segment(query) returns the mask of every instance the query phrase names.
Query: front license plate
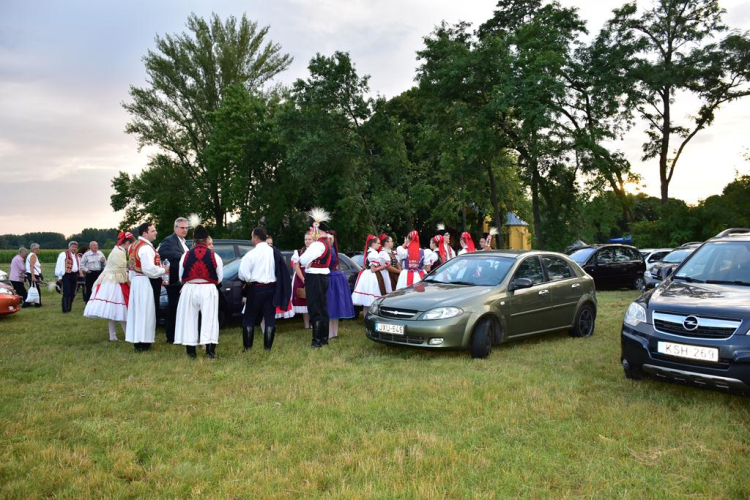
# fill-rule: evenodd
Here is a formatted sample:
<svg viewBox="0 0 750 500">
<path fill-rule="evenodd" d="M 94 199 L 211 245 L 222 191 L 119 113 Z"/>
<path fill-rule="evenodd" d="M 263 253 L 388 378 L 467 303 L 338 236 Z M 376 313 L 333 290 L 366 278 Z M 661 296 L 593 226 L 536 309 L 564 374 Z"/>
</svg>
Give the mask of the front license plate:
<svg viewBox="0 0 750 500">
<path fill-rule="evenodd" d="M 662 354 L 679 357 L 707 361 L 718 362 L 719 356 L 719 350 L 715 348 L 687 345 L 668 342 L 658 342 L 658 352 Z"/>
<path fill-rule="evenodd" d="M 405 329 L 404 325 L 398 325 L 383 323 L 376 322 L 375 326 L 375 330 L 379 332 L 386 333 L 394 335 L 404 335 Z"/>
</svg>

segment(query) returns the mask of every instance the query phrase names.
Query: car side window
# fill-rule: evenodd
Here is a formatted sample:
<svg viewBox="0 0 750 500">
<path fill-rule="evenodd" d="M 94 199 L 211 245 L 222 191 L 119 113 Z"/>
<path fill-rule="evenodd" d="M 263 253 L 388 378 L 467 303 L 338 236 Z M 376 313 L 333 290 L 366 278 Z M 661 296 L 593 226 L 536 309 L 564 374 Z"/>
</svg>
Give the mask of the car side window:
<svg viewBox="0 0 750 500">
<path fill-rule="evenodd" d="M 558 281 L 574 277 L 575 275 L 566 262 L 561 258 L 553 256 L 543 256 L 542 261 L 547 272 L 548 277 L 550 281 Z"/>
<path fill-rule="evenodd" d="M 596 256 L 596 260 L 597 264 L 608 264 L 612 263 L 615 259 L 614 253 L 612 249 L 608 248 L 604 248 L 599 251 Z"/>
<path fill-rule="evenodd" d="M 531 257 L 524 260 L 519 266 L 513 279 L 525 278 L 530 279 L 534 286 L 544 283 L 544 276 L 542 267 L 538 257 Z"/>
<path fill-rule="evenodd" d="M 615 248 L 613 254 L 614 252 L 614 262 L 627 262 L 632 260 L 628 249 L 624 248 Z"/>
<path fill-rule="evenodd" d="M 236 259 L 235 251 L 233 245 L 227 245 L 229 246 L 221 245 L 215 245 L 214 251 L 222 260 L 225 264 L 230 262 Z"/>
<path fill-rule="evenodd" d="M 239 256 L 240 258 L 254 248 L 254 246 L 248 245 L 240 245 L 242 244 L 238 245 L 239 252 Z"/>
<path fill-rule="evenodd" d="M 343 271 L 349 270 L 350 269 L 350 265 L 348 264 L 346 260 L 339 257 L 339 269 Z"/>
<path fill-rule="evenodd" d="M 638 261 L 644 260 L 643 259 L 643 257 L 636 251 L 638 250 L 630 249 L 626 249 L 629 255 L 629 260 Z"/>
</svg>

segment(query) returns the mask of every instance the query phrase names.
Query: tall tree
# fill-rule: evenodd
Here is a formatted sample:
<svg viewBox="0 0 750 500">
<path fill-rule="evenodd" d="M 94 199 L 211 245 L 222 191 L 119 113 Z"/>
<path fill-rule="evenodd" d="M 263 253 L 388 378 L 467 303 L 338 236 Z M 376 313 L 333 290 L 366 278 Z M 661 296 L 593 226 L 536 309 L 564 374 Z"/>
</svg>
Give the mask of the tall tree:
<svg viewBox="0 0 750 500">
<path fill-rule="evenodd" d="M 639 97 L 639 114 L 648 123 L 647 140 L 643 145 L 644 160 L 658 158 L 662 204 L 667 204 L 669 197 L 669 185 L 684 149 L 696 134 L 712 124 L 717 110 L 722 106 L 750 94 L 750 38 L 746 35 L 728 31 L 722 20 L 725 11 L 720 7 L 718 0 L 653 0 L 651 8 L 639 13 L 635 0 L 614 11 L 614 16 L 605 27 L 605 36 L 616 51 L 628 53 L 624 67 L 635 82 Z M 678 120 L 676 108 L 678 98 L 682 102 L 693 99 L 699 101 L 699 108 L 686 116 L 687 120 Z"/>
<path fill-rule="evenodd" d="M 167 212 L 185 213 L 183 207 L 170 205 L 166 207 L 147 196 L 127 201 L 133 192 L 123 191 L 142 187 L 141 181 L 166 181 L 173 186 L 177 178 L 182 192 L 188 192 L 202 201 L 196 208 L 203 217 L 214 222 L 219 232 L 223 229 L 227 215 L 238 208 L 226 199 L 232 197 L 230 186 L 232 180 L 227 175 L 228 162 L 209 162 L 205 151 L 211 139 L 216 123 L 216 113 L 229 88 L 239 86 L 253 93 L 261 92 L 277 74 L 289 67 L 291 56 L 281 53 L 280 45 L 265 41 L 269 27 L 260 27 L 243 15 L 240 20 L 230 16 L 224 23 L 215 13 L 207 21 L 192 13 L 187 22 L 188 32 L 156 38 L 156 51 L 149 51 L 144 58 L 148 80 L 148 87 L 130 87 L 131 102 L 122 104 L 132 118 L 125 131 L 138 137 L 139 147 L 156 146 L 159 151 L 151 158 L 147 170 L 133 179 L 122 173 L 112 182 L 116 191 L 112 203 L 115 210 L 127 207 L 130 215 L 166 217 Z M 146 179 L 150 170 L 157 171 L 154 179 Z"/>
</svg>

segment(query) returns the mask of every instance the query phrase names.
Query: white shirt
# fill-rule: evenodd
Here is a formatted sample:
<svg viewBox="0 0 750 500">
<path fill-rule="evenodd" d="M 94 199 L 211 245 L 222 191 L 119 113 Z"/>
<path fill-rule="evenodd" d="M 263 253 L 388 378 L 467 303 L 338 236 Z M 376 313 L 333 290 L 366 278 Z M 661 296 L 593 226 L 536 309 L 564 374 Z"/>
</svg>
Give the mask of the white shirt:
<svg viewBox="0 0 750 500">
<path fill-rule="evenodd" d="M 55 270 L 55 274 L 58 278 L 62 278 L 65 274 L 66 268 L 66 252 L 64 251 L 59 254 L 56 264 Z M 77 254 L 71 254 L 72 258 L 72 262 L 71 273 L 77 273 L 79 270 L 79 259 Z"/>
<path fill-rule="evenodd" d="M 138 238 L 148 244 L 141 246 L 138 251 L 138 255 L 141 265 L 142 274 L 149 278 L 157 278 L 162 277 L 165 273 L 165 269 L 162 267 L 157 267 L 154 263 L 156 253 L 152 243 L 143 237 Z M 131 281 L 135 277 L 141 275 L 131 270 L 129 273 Z"/>
<path fill-rule="evenodd" d="M 305 274 L 315 274 L 326 275 L 331 273 L 328 267 L 322 268 L 316 268 L 310 267 L 311 263 L 316 259 L 322 256 L 325 252 L 326 247 L 321 241 L 314 241 L 299 258 L 299 264 L 305 268 Z"/>
<path fill-rule="evenodd" d="M 448 245 L 445 243 L 443 243 L 446 253 L 446 261 L 456 257 L 456 254 L 452 247 Z"/>
<path fill-rule="evenodd" d="M 102 270 L 106 262 L 104 254 L 98 251 L 96 252 L 89 250 L 83 256 L 80 263 L 82 271 L 86 272 L 97 271 Z"/>
<path fill-rule="evenodd" d="M 41 274 L 41 264 L 38 257 L 33 252 L 29 252 L 26 259 L 25 264 L 25 269 L 27 273 L 32 274 L 30 268 L 30 262 L 32 255 L 36 256 L 36 260 L 34 266 L 34 270 L 33 274 L 37 276 Z"/>
<path fill-rule="evenodd" d="M 186 244 L 185 239 L 178 236 L 178 240 L 179 240 L 184 251 L 184 253 L 188 252 L 189 250 Z M 216 255 L 217 257 L 219 256 L 217 255 Z M 218 261 L 217 262 L 218 264 Z"/>
<path fill-rule="evenodd" d="M 423 265 L 432 267 L 437 261 L 439 257 L 439 252 L 435 251 L 431 249 L 425 249 L 424 253 L 425 257 L 425 261 Z"/>
<path fill-rule="evenodd" d="M 458 255 L 462 255 L 467 253 L 468 251 L 464 248 L 462 248 L 458 253 Z"/>
<path fill-rule="evenodd" d="M 243 256 L 238 272 L 239 279 L 248 283 L 252 282 L 259 283 L 269 283 L 276 282 L 274 255 L 273 248 L 266 243 L 261 241 L 250 251 Z"/>
<path fill-rule="evenodd" d="M 214 255 L 216 263 L 216 269 L 217 279 L 220 284 L 223 279 L 223 262 L 219 255 L 214 252 Z M 187 256 L 187 251 L 182 256 L 179 263 L 179 273 L 178 275 L 181 283 L 184 270 L 184 263 Z M 188 281 L 191 283 L 207 283 L 207 281 L 202 279 Z"/>
</svg>

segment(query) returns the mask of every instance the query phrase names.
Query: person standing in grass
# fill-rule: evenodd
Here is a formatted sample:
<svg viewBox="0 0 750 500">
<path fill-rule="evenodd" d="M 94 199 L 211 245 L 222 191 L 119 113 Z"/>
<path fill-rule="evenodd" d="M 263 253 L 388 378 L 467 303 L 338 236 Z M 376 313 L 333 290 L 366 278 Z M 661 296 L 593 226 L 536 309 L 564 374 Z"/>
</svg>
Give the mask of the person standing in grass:
<svg viewBox="0 0 750 500">
<path fill-rule="evenodd" d="M 313 229 L 313 236 L 315 240 L 299 258 L 299 263 L 305 270 L 305 285 L 307 305 L 312 327 L 312 340 L 311 347 L 320 348 L 328 344 L 329 326 L 329 319 L 327 301 L 327 293 L 329 285 L 330 264 L 332 257 L 331 245 L 326 233 L 328 228 L 325 224 L 329 217 L 328 213 L 321 209 L 313 208 L 310 214 L 314 220 Z"/>
<path fill-rule="evenodd" d="M 177 265 L 188 250 L 185 238 L 188 232 L 189 222 L 187 218 L 179 217 L 174 222 L 174 233 L 163 240 L 158 249 L 159 258 L 163 261 L 168 261 L 174 265 L 170 266 L 169 280 L 166 286 L 168 305 L 165 329 L 168 344 L 174 343 L 175 333 L 176 317 L 182 285 L 180 281 L 179 270 Z M 200 221 L 196 219 L 193 224 L 198 225 Z"/>
<path fill-rule="evenodd" d="M 23 298 L 23 303 L 22 307 L 27 307 L 26 301 L 27 295 L 26 289 L 24 285 L 25 275 L 25 259 L 29 251 L 24 247 L 19 248 L 18 253 L 12 260 L 10 268 L 9 279 L 16 293 Z"/>
<path fill-rule="evenodd" d="M 161 266 L 161 263 L 152 243 L 158 234 L 152 222 L 145 222 L 137 228 L 139 236 L 135 243 L 129 248 L 128 257 L 129 277 L 131 284 L 126 331 L 126 341 L 134 344 L 135 352 L 148 351 L 155 340 L 156 312 L 152 286 L 150 280 L 162 277 L 169 270 Z"/>
<path fill-rule="evenodd" d="M 123 331 L 127 331 L 126 323 L 128 312 L 128 302 L 130 289 L 128 275 L 128 250 L 134 239 L 131 232 L 119 232 L 117 244 L 111 252 L 105 267 L 97 279 L 92 285 L 91 294 L 84 311 L 84 316 L 90 318 L 100 318 L 109 320 L 109 340 L 114 342 L 118 341 L 116 330 L 117 321 L 121 324 Z"/>
<path fill-rule="evenodd" d="M 103 253 L 99 251 L 98 242 L 92 240 L 89 245 L 89 250 L 84 253 L 80 263 L 85 280 L 84 291 L 83 296 L 84 302 L 88 302 L 90 298 L 94 284 L 102 273 L 106 262 L 106 258 Z"/>
<path fill-rule="evenodd" d="M 68 243 L 68 250 L 60 253 L 58 257 L 55 269 L 55 274 L 58 279 L 62 281 L 62 312 L 65 313 L 71 312 L 78 284 L 78 278 L 84 276 L 80 264 L 80 258 L 78 254 L 78 244 L 75 240 Z"/>
<path fill-rule="evenodd" d="M 185 345 L 188 356 L 196 358 L 196 345 L 205 345 L 206 357 L 215 359 L 215 350 L 219 337 L 219 292 L 217 288 L 223 278 L 223 260 L 208 245 L 209 235 L 204 225 L 197 225 L 194 230 L 192 248 L 183 254 L 179 262 L 179 279 L 183 284 L 177 309 L 173 344 Z M 199 317 L 201 318 L 199 330 Z"/>
<path fill-rule="evenodd" d="M 39 301 L 34 307 L 42 307 L 41 292 L 39 285 L 43 280 L 41 264 L 38 258 L 38 254 L 40 250 L 40 245 L 37 243 L 32 243 L 29 248 L 29 252 L 26 258 L 25 267 L 26 277 L 30 287 L 37 288 L 39 295 Z"/>
<path fill-rule="evenodd" d="M 329 266 L 329 285 L 327 293 L 327 303 L 329 319 L 328 339 L 338 337 L 339 320 L 353 318 L 355 315 L 354 307 L 347 278 L 343 271 L 339 269 L 338 245 L 337 234 L 333 229 L 329 229 L 328 233 L 331 245 L 332 257 Z"/>
</svg>

